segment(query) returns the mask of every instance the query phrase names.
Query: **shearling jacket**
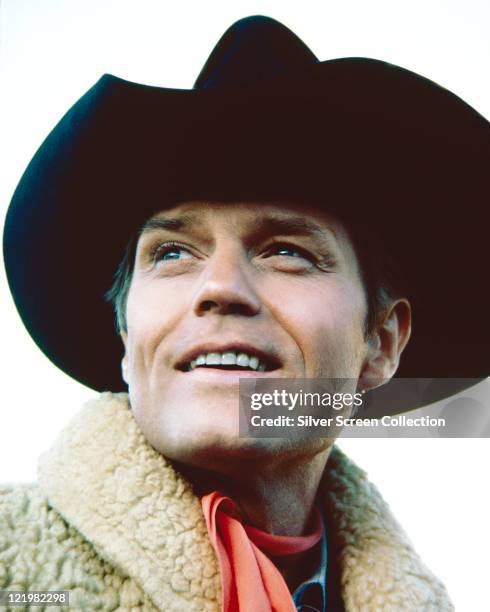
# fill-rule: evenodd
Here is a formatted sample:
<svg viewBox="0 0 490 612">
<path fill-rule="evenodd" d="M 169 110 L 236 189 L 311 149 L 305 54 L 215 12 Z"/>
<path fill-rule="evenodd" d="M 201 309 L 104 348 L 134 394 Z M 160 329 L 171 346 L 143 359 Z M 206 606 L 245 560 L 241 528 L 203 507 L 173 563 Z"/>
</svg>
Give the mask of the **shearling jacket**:
<svg viewBox="0 0 490 612">
<path fill-rule="evenodd" d="M 5 488 L 0 491 L 0 590 L 69 590 L 71 610 L 198 612 L 219 610 L 221 598 L 219 568 L 209 540 L 200 502 L 189 483 L 157 452 L 147 443 L 132 416 L 126 395 L 106 393 L 87 405 L 62 433 L 53 448 L 41 458 L 38 484 Z M 328 526 L 329 564 L 327 586 L 327 610 L 368 611 L 450 611 L 453 607 L 443 586 L 422 562 L 376 489 L 360 469 L 335 448 L 329 459 L 319 493 Z"/>
</svg>

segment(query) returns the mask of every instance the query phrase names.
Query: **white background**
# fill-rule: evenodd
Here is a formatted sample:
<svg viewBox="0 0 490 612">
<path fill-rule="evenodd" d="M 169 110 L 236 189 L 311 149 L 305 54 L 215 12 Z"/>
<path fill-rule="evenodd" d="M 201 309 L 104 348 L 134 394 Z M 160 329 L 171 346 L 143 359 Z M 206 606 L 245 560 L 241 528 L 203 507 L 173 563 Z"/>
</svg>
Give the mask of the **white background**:
<svg viewBox="0 0 490 612">
<path fill-rule="evenodd" d="M 266 1 L 199 1 L 3 0 L 1 7 L 1 153 L 0 214 L 3 218 L 13 191 L 30 157 L 59 118 L 105 71 L 137 82 L 170 87 L 190 88 L 208 54 L 226 28 L 239 17 L 260 13 L 273 16 L 293 29 L 321 59 L 348 56 L 367 56 L 388 60 L 430 77 L 453 91 L 490 118 L 490 4 L 485 0 L 398 0 Z M 407 530 L 426 563 L 445 582 L 458 610 L 466 612 L 488 611 L 488 552 L 490 548 L 488 474 L 490 448 L 488 440 L 387 439 L 383 440 L 345 440 L 341 447 L 367 471 Z M 2 398 L 0 414 L 0 482 L 35 479 L 36 456 L 52 441 L 56 433 L 93 392 L 67 378 L 47 361 L 26 334 L 11 300 L 2 266 L 0 282 L 0 365 Z"/>
</svg>

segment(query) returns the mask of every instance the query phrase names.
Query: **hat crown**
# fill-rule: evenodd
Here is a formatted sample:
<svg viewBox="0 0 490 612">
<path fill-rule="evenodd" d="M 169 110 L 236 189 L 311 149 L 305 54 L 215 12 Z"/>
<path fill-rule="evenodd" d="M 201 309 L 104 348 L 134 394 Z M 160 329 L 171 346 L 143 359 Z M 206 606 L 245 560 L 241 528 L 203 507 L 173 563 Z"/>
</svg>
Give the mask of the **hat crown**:
<svg viewBox="0 0 490 612">
<path fill-rule="evenodd" d="M 194 89 L 202 89 L 236 87 L 260 83 L 285 73 L 300 71 L 318 62 L 317 58 L 307 46 L 289 29 L 274 19 L 263 16 L 251 16 L 235 22 L 224 34 L 216 45 L 202 69 L 194 85 Z"/>
</svg>

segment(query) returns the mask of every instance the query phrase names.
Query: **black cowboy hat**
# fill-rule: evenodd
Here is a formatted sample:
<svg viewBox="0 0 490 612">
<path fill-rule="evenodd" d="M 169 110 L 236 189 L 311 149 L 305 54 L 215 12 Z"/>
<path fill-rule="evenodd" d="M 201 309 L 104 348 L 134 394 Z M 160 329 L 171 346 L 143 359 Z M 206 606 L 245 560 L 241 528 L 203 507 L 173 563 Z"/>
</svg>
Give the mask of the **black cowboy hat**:
<svg viewBox="0 0 490 612">
<path fill-rule="evenodd" d="M 22 319 L 41 350 L 62 370 L 90 388 L 116 391 L 125 388 L 120 375 L 122 345 L 115 331 L 113 311 L 104 299 L 128 240 L 150 214 L 183 200 L 276 200 L 309 201 L 349 219 L 393 256 L 405 283 L 405 292 L 413 306 L 413 334 L 397 372 L 398 377 L 460 379 L 453 391 L 488 375 L 490 341 L 486 210 L 488 206 L 490 134 L 489 123 L 458 97 L 429 80 L 397 66 L 368 58 L 346 58 L 320 62 L 292 32 L 271 18 L 253 17 L 236 22 L 216 45 L 191 91 L 142 86 L 106 74 L 72 107 L 44 141 L 25 172 L 11 202 L 4 229 L 4 253 L 9 284 Z M 424 399 L 426 403 L 450 394 L 446 385 L 434 385 L 435 392 Z M 397 404 L 392 411 L 417 407 Z"/>
</svg>

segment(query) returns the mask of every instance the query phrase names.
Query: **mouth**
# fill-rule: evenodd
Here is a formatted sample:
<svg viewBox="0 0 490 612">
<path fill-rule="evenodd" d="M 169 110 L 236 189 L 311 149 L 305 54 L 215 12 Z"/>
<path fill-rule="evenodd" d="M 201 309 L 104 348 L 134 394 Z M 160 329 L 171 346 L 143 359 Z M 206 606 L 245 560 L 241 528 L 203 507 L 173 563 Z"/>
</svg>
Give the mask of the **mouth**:
<svg viewBox="0 0 490 612">
<path fill-rule="evenodd" d="M 214 348 L 210 349 L 202 348 L 193 351 L 177 364 L 176 368 L 183 372 L 191 372 L 198 369 L 213 369 L 217 370 L 243 372 L 271 372 L 279 368 L 281 364 L 278 359 L 274 356 L 252 347 L 236 346 L 231 346 L 224 348 Z"/>
</svg>

